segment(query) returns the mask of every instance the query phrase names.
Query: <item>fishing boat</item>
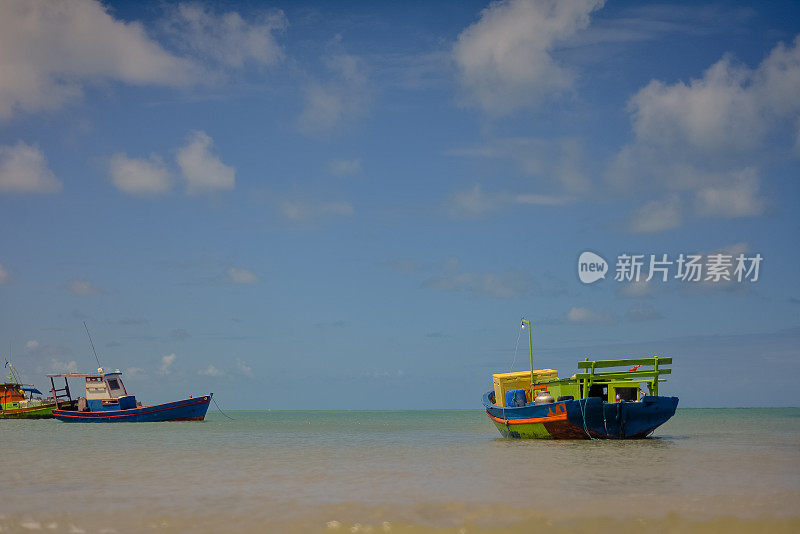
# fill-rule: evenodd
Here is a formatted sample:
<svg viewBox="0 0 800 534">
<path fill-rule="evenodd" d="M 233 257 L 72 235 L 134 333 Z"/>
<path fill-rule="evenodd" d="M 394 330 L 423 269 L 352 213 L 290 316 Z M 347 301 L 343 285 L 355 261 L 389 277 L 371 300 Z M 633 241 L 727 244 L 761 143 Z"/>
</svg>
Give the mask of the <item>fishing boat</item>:
<svg viewBox="0 0 800 534">
<path fill-rule="evenodd" d="M 213 394 L 188 398 L 168 403 L 144 406 L 137 402 L 135 395 L 128 393 L 122 379 L 122 373 L 118 370 L 108 373 L 100 366 L 95 373 L 79 373 L 75 372 L 47 375 L 51 382 L 51 391 L 56 407 L 52 413 L 57 420 L 66 422 L 134 422 L 189 421 L 203 421 Z M 73 378 L 83 379 L 85 384 L 85 396 L 73 400 L 68 381 Z M 56 379 L 63 379 L 63 387 L 56 387 Z"/>
<path fill-rule="evenodd" d="M 638 439 L 647 437 L 674 415 L 679 398 L 659 395 L 659 383 L 666 381 L 662 376 L 671 374 L 672 357 L 629 358 L 612 360 L 578 361 L 578 372 L 568 378 L 559 378 L 557 371 L 550 369 L 534 369 L 533 356 L 532 330 L 530 321 L 523 318 L 521 328 L 528 331 L 530 351 L 531 371 L 493 374 L 494 390 L 483 394 L 483 403 L 487 414 L 502 435 L 508 438 L 559 439 Z"/>
<path fill-rule="evenodd" d="M 30 419 L 53 418 L 52 411 L 56 406 L 53 399 L 42 399 L 42 393 L 31 384 L 22 384 L 20 377 L 10 362 L 6 361 L 6 367 L 10 368 L 9 376 L 6 382 L 0 383 L 0 419 Z"/>
<path fill-rule="evenodd" d="M 10 380 L 0 384 L 0 419 L 24 418 L 28 419 L 49 418 L 53 417 L 52 412 L 55 407 L 55 402 L 47 402 L 41 398 L 41 392 L 31 385 L 21 384 Z"/>
</svg>

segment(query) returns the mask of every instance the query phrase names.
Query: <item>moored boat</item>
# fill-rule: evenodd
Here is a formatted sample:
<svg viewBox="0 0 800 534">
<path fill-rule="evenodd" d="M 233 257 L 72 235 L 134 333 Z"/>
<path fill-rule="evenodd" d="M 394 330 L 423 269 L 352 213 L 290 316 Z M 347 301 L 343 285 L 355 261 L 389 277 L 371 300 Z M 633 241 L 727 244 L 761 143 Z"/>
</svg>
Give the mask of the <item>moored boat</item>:
<svg viewBox="0 0 800 534">
<path fill-rule="evenodd" d="M 10 373 L 7 381 L 0 383 L 0 419 L 32 419 L 53 418 L 52 412 L 56 406 L 53 399 L 43 399 L 40 391 L 30 384 L 22 384 L 19 374 L 7 360 L 5 366 L 10 368 Z"/>
<path fill-rule="evenodd" d="M 150 422 L 173 421 L 203 421 L 213 394 L 194 397 L 157 405 L 140 406 L 134 395 L 128 393 L 122 379 L 120 371 L 105 372 L 101 366 L 96 373 L 68 373 L 48 375 L 51 380 L 51 392 L 57 406 L 53 411 L 53 416 L 60 421 L 69 422 Z M 84 397 L 73 400 L 69 385 L 69 378 L 84 378 L 86 392 Z M 63 387 L 57 389 L 55 379 L 64 379 Z"/>
<path fill-rule="evenodd" d="M 661 376 L 670 374 L 671 357 L 632 358 L 578 362 L 578 372 L 568 378 L 558 378 L 557 372 L 551 369 L 534 370 L 530 321 L 523 320 L 522 328 L 528 328 L 531 358 L 531 371 L 493 374 L 494 390 L 483 395 L 483 403 L 487 414 L 504 437 L 544 439 L 637 439 L 646 437 L 673 416 L 678 404 L 678 397 L 659 396 L 659 383 L 665 381 Z"/>
<path fill-rule="evenodd" d="M 25 418 L 25 419 L 52 418 L 52 412 L 55 407 L 55 402 L 47 402 L 39 397 L 34 397 L 34 395 L 41 395 L 40 391 L 31 385 L 24 385 L 11 381 L 0 383 L 0 419 Z"/>
</svg>

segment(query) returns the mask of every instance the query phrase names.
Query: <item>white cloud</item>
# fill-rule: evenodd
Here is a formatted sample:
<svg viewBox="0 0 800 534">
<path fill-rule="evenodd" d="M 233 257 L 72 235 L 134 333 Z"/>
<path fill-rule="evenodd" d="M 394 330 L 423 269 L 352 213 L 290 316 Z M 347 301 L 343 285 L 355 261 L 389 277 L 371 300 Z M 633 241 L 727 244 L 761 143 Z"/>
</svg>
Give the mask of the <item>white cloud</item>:
<svg viewBox="0 0 800 534">
<path fill-rule="evenodd" d="M 704 155 L 720 151 L 726 152 L 732 149 L 752 150 L 765 132 L 765 125 L 759 116 L 761 101 L 747 87 L 748 72 L 746 68 L 735 66 L 727 56 L 710 67 L 701 79 L 692 80 L 688 85 L 681 82 L 671 85 L 654 80 L 632 97 L 628 107 L 634 117 L 634 131 L 638 141 L 669 147 L 679 146 L 690 152 Z"/>
<path fill-rule="evenodd" d="M 371 102 L 371 88 L 362 59 L 342 52 L 324 57 L 324 63 L 330 75 L 325 82 L 315 81 L 306 86 L 304 97 L 304 106 L 298 119 L 298 128 L 303 132 L 315 134 L 328 133 L 365 113 Z"/>
<path fill-rule="evenodd" d="M 178 150 L 177 161 L 186 184 L 187 193 L 205 193 L 235 188 L 235 168 L 223 164 L 219 158 L 210 152 L 213 141 L 204 131 L 195 131 L 190 134 L 188 144 Z"/>
<path fill-rule="evenodd" d="M 662 319 L 663 315 L 652 307 L 654 306 L 647 303 L 642 303 L 631 306 L 627 311 L 627 318 L 633 322 L 642 322 Z"/>
<path fill-rule="evenodd" d="M 640 41 L 653 41 L 666 38 L 683 38 L 683 36 L 697 36 L 708 37 L 714 35 L 731 34 L 744 31 L 752 21 L 757 11 L 747 7 L 735 9 L 730 6 L 716 5 L 705 5 L 697 3 L 681 5 L 676 4 L 641 2 L 623 6 L 617 6 L 613 17 L 605 17 L 593 21 L 590 27 L 576 35 L 567 45 L 571 47 L 595 47 L 607 43 L 628 43 Z"/>
<path fill-rule="evenodd" d="M 0 146 L 0 193 L 56 193 L 61 190 L 62 184 L 48 167 L 44 155 L 38 148 L 20 141 L 14 146 Z"/>
<path fill-rule="evenodd" d="M 37 374 L 51 373 L 74 372 L 78 371 L 76 361 L 71 358 L 72 353 L 69 347 L 49 345 L 42 345 L 34 340 L 26 342 L 26 365 L 35 369 Z"/>
<path fill-rule="evenodd" d="M 344 106 L 341 96 L 320 84 L 316 83 L 306 88 L 305 95 L 305 102 L 304 107 L 298 119 L 298 125 L 300 129 L 308 132 L 323 131 L 332 129 L 343 117 L 345 113 Z"/>
<path fill-rule="evenodd" d="M 243 375 L 249 377 L 253 376 L 252 368 L 244 361 L 239 358 L 235 359 L 237 370 Z"/>
<path fill-rule="evenodd" d="M 628 106 L 632 119 L 635 139 L 618 153 L 609 169 L 609 179 L 618 186 L 627 189 L 648 187 L 652 189 L 682 193 L 681 200 L 693 207 L 695 215 L 730 217 L 754 216 L 763 213 L 766 201 L 759 196 L 759 167 L 772 164 L 776 155 L 792 156 L 797 140 L 797 126 L 800 114 L 800 35 L 790 45 L 778 44 L 755 69 L 738 63 L 727 55 L 706 70 L 701 77 L 686 82 L 666 83 L 654 79 L 630 99 Z"/>
<path fill-rule="evenodd" d="M 259 280 L 257 275 L 252 270 L 233 267 L 231 267 L 226 270 L 226 274 L 231 281 L 237 284 L 254 284 Z"/>
<path fill-rule="evenodd" d="M 481 146 L 451 150 L 447 153 L 453 156 L 475 158 L 487 158 L 512 162 L 516 168 L 526 174 L 534 176 L 559 187 L 570 194 L 588 194 L 591 190 L 591 183 L 586 169 L 583 142 L 577 138 L 564 138 L 548 139 L 519 137 L 517 138 L 501 138 L 490 141 Z"/>
<path fill-rule="evenodd" d="M 135 85 L 150 84 L 176 86 L 190 83 L 197 75 L 196 70 L 190 62 L 172 55 L 147 36 L 140 23 L 115 20 L 101 3 L 93 0 L 62 0 L 55 2 L 40 0 L 11 0 L 0 3 L 0 88 L 0 118 L 7 118 L 17 110 L 33 111 L 56 108 L 81 95 L 84 84 L 113 80 Z"/>
<path fill-rule="evenodd" d="M 513 194 L 505 192 L 485 193 L 479 183 L 475 184 L 472 188 L 456 191 L 446 203 L 447 210 L 454 216 L 473 217 L 479 217 L 508 206 L 515 205 L 525 205 L 556 206 L 568 204 L 574 201 L 572 197 L 560 195 L 525 194 Z"/>
<path fill-rule="evenodd" d="M 605 324 L 613 322 L 614 320 L 613 316 L 608 311 L 596 311 L 586 307 L 572 307 L 567 314 L 567 320 L 570 322 L 590 324 Z"/>
<path fill-rule="evenodd" d="M 283 57 L 283 51 L 274 34 L 282 31 L 289 25 L 283 11 L 277 10 L 250 16 L 245 19 L 237 12 L 229 12 L 217 15 L 201 3 L 180 3 L 172 10 L 164 25 L 166 33 L 172 36 L 175 46 L 187 54 L 209 62 L 229 68 L 243 68 L 247 62 L 262 66 L 276 65 Z"/>
<path fill-rule="evenodd" d="M 467 291 L 477 296 L 504 299 L 515 298 L 521 296 L 531 290 L 534 286 L 532 278 L 526 273 L 519 271 L 509 271 L 500 273 L 480 272 L 461 272 L 457 258 L 451 258 L 445 264 L 443 275 L 430 278 L 423 282 L 423 287 L 445 291 Z"/>
<path fill-rule="evenodd" d="M 800 111 L 800 93 L 796 90 L 800 83 L 800 35 L 788 48 L 782 43 L 778 44 L 756 69 L 736 63 L 730 56 L 725 56 L 706 70 L 701 78 L 669 85 L 654 79 L 629 101 L 629 110 L 632 114 L 637 142 L 673 150 L 679 149 L 686 156 L 699 161 L 719 153 L 727 158 L 737 155 L 750 156 L 763 146 L 767 135 L 787 119 L 796 120 Z"/>
<path fill-rule="evenodd" d="M 60 373 L 77 372 L 77 364 L 75 360 L 66 361 L 62 361 L 56 358 L 52 358 L 50 362 L 51 366 L 51 371 L 54 373 Z"/>
<path fill-rule="evenodd" d="M 472 188 L 456 191 L 453 195 L 449 202 L 451 210 L 457 215 L 461 214 L 469 216 L 479 216 L 497 209 L 502 205 L 507 202 L 507 198 L 506 194 L 494 195 L 484 193 L 480 184 L 475 184 Z"/>
<path fill-rule="evenodd" d="M 696 206 L 698 214 L 706 216 L 717 216 L 730 218 L 760 215 L 764 210 L 765 204 L 764 200 L 758 197 L 758 177 L 756 169 L 751 167 L 734 174 L 732 178 L 732 184 L 724 186 L 710 187 L 699 190 L 696 195 Z"/>
<path fill-rule="evenodd" d="M 216 368 L 215 366 L 209 365 L 208 367 L 199 371 L 198 370 L 198 374 L 207 376 L 216 377 L 220 377 L 225 375 L 225 372 Z"/>
<path fill-rule="evenodd" d="M 730 255 L 735 257 L 741 254 L 747 253 L 750 248 L 748 242 L 738 242 L 728 245 L 724 246 L 712 252 L 712 254 L 725 254 Z"/>
<path fill-rule="evenodd" d="M 282 200 L 279 205 L 281 213 L 288 219 L 299 222 L 305 221 L 309 221 L 325 217 L 336 216 L 350 216 L 354 214 L 355 209 L 351 203 L 344 201 L 335 201 L 331 202 L 303 200 Z"/>
<path fill-rule="evenodd" d="M 155 195 L 166 193 L 171 188 L 171 178 L 170 174 L 159 157 L 153 155 L 148 159 L 129 158 L 126 154 L 118 153 L 111 157 L 109 164 L 109 169 L 113 183 L 117 188 L 126 193 L 136 195 Z"/>
<path fill-rule="evenodd" d="M 159 370 L 160 374 L 166 375 L 170 374 L 172 370 L 172 367 L 176 359 L 176 353 L 171 353 L 173 354 L 166 355 L 161 358 L 161 364 Z"/>
<path fill-rule="evenodd" d="M 105 291 L 101 288 L 96 287 L 86 280 L 73 279 L 68 282 L 68 288 L 70 292 L 76 295 L 91 295 L 104 293 Z"/>
<path fill-rule="evenodd" d="M 634 298 L 649 296 L 654 292 L 654 287 L 651 282 L 646 280 L 647 273 L 643 273 L 638 279 L 621 286 L 618 290 L 617 293 L 623 297 Z"/>
<path fill-rule="evenodd" d="M 171 331 L 171 338 L 175 340 L 184 341 L 190 337 L 188 331 L 182 328 L 178 328 Z"/>
<path fill-rule="evenodd" d="M 0 285 L 4 284 L 8 282 L 10 278 L 10 276 L 8 272 L 4 267 L 2 263 L 0 263 Z"/>
<path fill-rule="evenodd" d="M 552 53 L 559 43 L 589 25 L 589 14 L 602 6 L 604 0 L 504 0 L 492 3 L 481 12 L 480 20 L 462 31 L 453 48 L 453 56 L 460 73 L 465 103 L 478 106 L 488 113 L 498 115 L 506 114 L 520 107 L 536 105 L 549 95 L 571 90 L 575 74 L 554 60 Z"/>
<path fill-rule="evenodd" d="M 334 159 L 328 163 L 328 168 L 331 173 L 338 176 L 357 174 L 361 172 L 362 168 L 362 164 L 361 159 L 344 160 Z"/>
<path fill-rule="evenodd" d="M 149 37 L 141 23 L 117 20 L 102 3 L 96 0 L 61 0 L 57 2 L 42 0 L 10 0 L 0 3 L 0 64 L 4 67 L 0 73 L 0 119 L 10 117 L 17 110 L 32 112 L 45 109 L 55 109 L 81 96 L 85 87 L 111 81 L 135 85 L 184 86 L 220 81 L 230 71 L 253 65 L 260 67 L 274 65 L 284 57 L 275 35 L 288 26 L 285 15 L 278 9 L 249 14 L 246 18 L 235 12 L 216 14 L 199 3 L 186 3 L 166 7 L 167 16 L 157 26 L 172 48 L 184 56 L 174 55 Z"/>
<path fill-rule="evenodd" d="M 219 190 L 232 189 L 235 185 L 235 168 L 224 164 L 211 150 L 213 139 L 202 131 L 194 131 L 189 134 L 186 145 L 177 149 L 176 162 L 181 171 L 181 176 L 185 183 L 185 190 L 188 194 L 207 193 Z M 153 154 L 149 159 L 131 158 L 121 152 L 110 157 L 109 168 L 112 181 L 117 188 L 129 194 L 144 196 L 162 194 L 168 192 L 172 185 L 172 174 L 159 156 Z"/>
<path fill-rule="evenodd" d="M 137 367 L 130 367 L 125 370 L 126 377 L 131 379 L 144 377 L 148 376 L 145 370 L 141 368 Z"/>
<path fill-rule="evenodd" d="M 676 194 L 662 201 L 653 201 L 646 204 L 633 212 L 630 217 L 627 226 L 630 232 L 637 233 L 650 233 L 662 231 L 680 226 L 682 219 L 680 201 Z"/>
</svg>

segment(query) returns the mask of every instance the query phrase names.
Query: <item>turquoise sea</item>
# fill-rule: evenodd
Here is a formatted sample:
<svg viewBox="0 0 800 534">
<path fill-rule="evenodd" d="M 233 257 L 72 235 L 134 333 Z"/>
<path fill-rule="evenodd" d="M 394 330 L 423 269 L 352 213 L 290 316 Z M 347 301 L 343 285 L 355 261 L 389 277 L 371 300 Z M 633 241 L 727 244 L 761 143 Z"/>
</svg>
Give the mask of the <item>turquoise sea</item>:
<svg viewBox="0 0 800 534">
<path fill-rule="evenodd" d="M 638 441 L 515 441 L 501 438 L 482 410 L 430 411 L 233 411 L 228 419 L 212 408 L 205 422 L 126 424 L 66 424 L 51 420 L 0 420 L 0 474 L 0 532 L 349 532 L 558 532 L 589 531 L 637 532 L 796 532 L 800 531 L 800 408 L 770 409 L 682 409 L 650 439 Z"/>
</svg>

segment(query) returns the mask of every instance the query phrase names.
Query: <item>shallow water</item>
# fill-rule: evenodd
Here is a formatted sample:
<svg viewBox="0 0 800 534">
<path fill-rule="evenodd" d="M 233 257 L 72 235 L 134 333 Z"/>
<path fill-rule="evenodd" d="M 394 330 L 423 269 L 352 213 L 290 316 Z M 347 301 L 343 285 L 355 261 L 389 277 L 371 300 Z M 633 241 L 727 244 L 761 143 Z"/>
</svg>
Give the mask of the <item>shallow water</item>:
<svg viewBox="0 0 800 534">
<path fill-rule="evenodd" d="M 798 531 L 800 527 L 800 408 L 780 409 L 682 409 L 650 439 L 637 441 L 516 441 L 503 439 L 482 411 L 402 411 L 230 412 L 233 421 L 211 411 L 205 422 L 117 424 L 67 424 L 54 421 L 0 421 L 0 474 L 0 531 L 167 532 L 352 532 L 506 532 L 543 526 L 552 532 L 611 530 L 618 532 L 656 530 Z"/>
</svg>

